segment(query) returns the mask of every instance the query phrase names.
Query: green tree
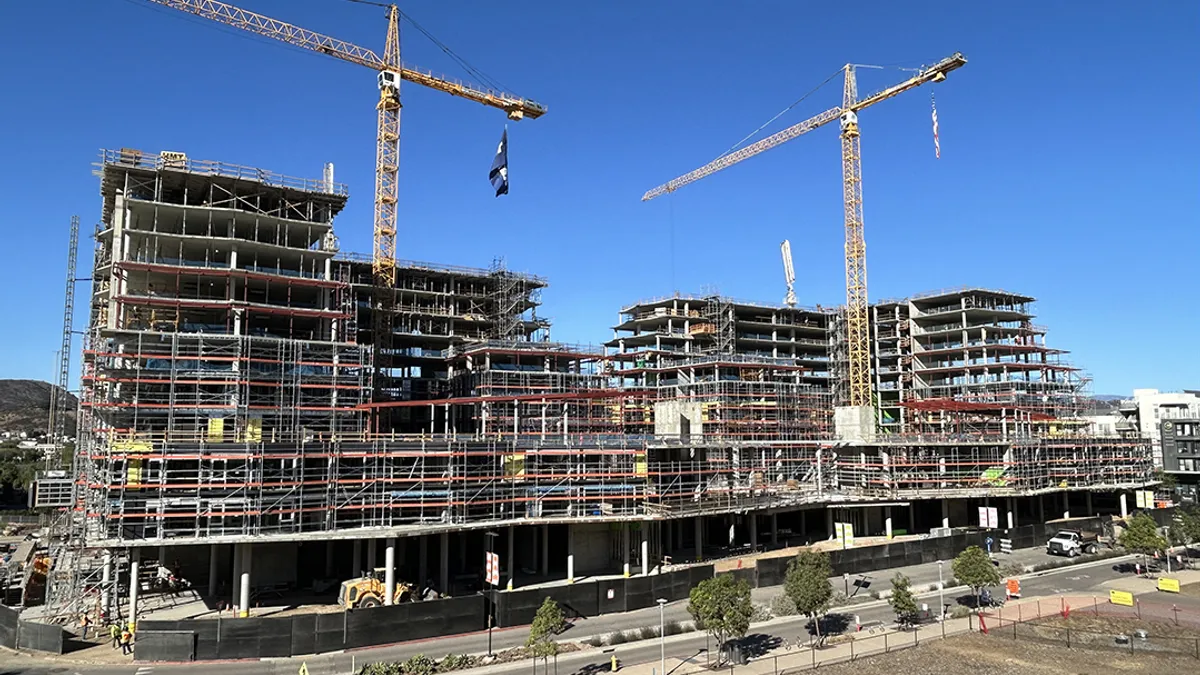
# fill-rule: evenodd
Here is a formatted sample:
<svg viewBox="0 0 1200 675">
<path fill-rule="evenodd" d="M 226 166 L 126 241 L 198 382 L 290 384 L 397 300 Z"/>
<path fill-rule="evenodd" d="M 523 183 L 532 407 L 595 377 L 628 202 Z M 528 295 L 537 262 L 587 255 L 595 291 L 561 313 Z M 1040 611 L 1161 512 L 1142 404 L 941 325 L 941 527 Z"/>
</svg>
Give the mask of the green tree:
<svg viewBox="0 0 1200 675">
<path fill-rule="evenodd" d="M 833 588 L 829 578 L 833 575 L 829 554 L 808 550 L 800 552 L 788 565 L 785 578 L 784 592 L 793 602 L 799 613 L 812 618 L 818 639 L 821 635 L 819 618 L 830 606 L 833 594 Z"/>
<path fill-rule="evenodd" d="M 892 591 L 888 601 L 897 616 L 897 622 L 903 625 L 909 625 L 915 622 L 918 609 L 916 599 L 911 590 L 909 579 L 898 571 L 892 579 Z"/>
<path fill-rule="evenodd" d="M 553 599 L 547 596 L 535 615 L 526 644 L 535 658 L 541 657 L 544 661 L 558 654 L 559 646 L 555 638 L 562 628 L 565 621 L 561 608 Z"/>
<path fill-rule="evenodd" d="M 750 586 L 745 579 L 736 579 L 732 574 L 722 574 L 713 578 L 704 580 L 690 590 L 688 610 L 696 622 L 697 626 L 710 634 L 717 643 L 719 654 L 723 655 L 726 641 L 743 637 L 749 629 L 753 609 Z"/>
<path fill-rule="evenodd" d="M 1001 576 L 999 571 L 986 552 L 977 546 L 969 546 L 952 561 L 952 570 L 955 578 L 960 582 L 972 588 L 974 594 L 978 599 L 984 587 L 993 586 L 1000 582 Z"/>
<path fill-rule="evenodd" d="M 1163 469 L 1159 468 L 1154 470 L 1152 481 L 1159 483 L 1160 488 L 1165 491 L 1173 492 L 1177 486 L 1177 482 L 1176 477 L 1172 474 L 1166 473 Z"/>
<path fill-rule="evenodd" d="M 1179 544 L 1186 546 L 1200 542 L 1200 508 L 1193 505 L 1179 509 L 1176 513 L 1171 529 L 1173 539 Z"/>
<path fill-rule="evenodd" d="M 1167 548 L 1167 540 L 1159 533 L 1157 524 L 1150 516 L 1143 512 L 1135 515 L 1122 532 L 1119 538 L 1120 545 L 1129 551 L 1141 554 L 1143 566 L 1145 565 L 1145 557 Z"/>
</svg>

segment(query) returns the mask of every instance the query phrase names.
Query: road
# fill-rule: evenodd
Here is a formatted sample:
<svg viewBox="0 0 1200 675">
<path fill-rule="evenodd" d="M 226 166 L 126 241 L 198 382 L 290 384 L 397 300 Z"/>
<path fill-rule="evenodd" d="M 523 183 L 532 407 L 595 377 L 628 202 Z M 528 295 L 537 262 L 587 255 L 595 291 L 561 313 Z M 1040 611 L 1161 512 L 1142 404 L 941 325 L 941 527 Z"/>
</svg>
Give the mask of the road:
<svg viewBox="0 0 1200 675">
<path fill-rule="evenodd" d="M 479 654 L 487 651 L 487 633 L 472 634 L 404 643 L 396 645 L 302 658 L 200 663 L 188 665 L 148 664 L 97 665 L 70 661 L 70 657 L 41 658 L 4 652 L 0 656 L 0 675 L 185 675 L 232 675 L 296 675 L 302 661 L 311 675 L 349 675 L 357 665 L 379 661 L 399 661 L 421 652 L 438 658 L 449 653 Z M 1088 592 L 1102 582 L 1127 576 L 1113 570 L 1114 564 L 1133 558 L 1132 556 L 1085 563 L 1028 577 L 1021 583 L 1024 597 Z M 578 620 L 562 637 L 574 641 L 623 629 L 658 625 L 659 619 L 657 607 L 634 612 Z M 910 575 L 920 601 L 937 608 L 939 593 L 925 590 L 938 577 L 936 564 L 876 572 L 875 588 L 891 588 L 887 581 L 898 570 Z M 704 660 L 708 641 L 704 633 L 689 633 L 666 638 L 667 656 Z M 591 649 L 586 652 L 562 655 L 558 660 L 559 673 L 566 675 L 596 668 L 606 669 L 610 654 Z M 619 645 L 614 651 L 624 665 L 658 660 L 660 642 L 655 639 Z M 877 620 L 890 622 L 895 616 L 886 602 L 872 601 L 835 609 L 846 614 L 850 621 L 856 613 L 862 622 Z M 806 633 L 806 619 L 787 617 L 753 628 L 750 632 L 791 639 Z M 529 632 L 526 627 L 496 630 L 493 636 L 496 651 L 523 644 Z M 492 666 L 488 674 L 529 673 L 529 661 Z M 685 600 L 666 606 L 666 621 L 688 620 Z M 755 589 L 755 603 L 765 603 L 782 588 Z M 946 603 L 969 592 L 961 588 L 946 590 Z M 835 588 L 841 589 L 841 578 L 835 580 Z"/>
</svg>

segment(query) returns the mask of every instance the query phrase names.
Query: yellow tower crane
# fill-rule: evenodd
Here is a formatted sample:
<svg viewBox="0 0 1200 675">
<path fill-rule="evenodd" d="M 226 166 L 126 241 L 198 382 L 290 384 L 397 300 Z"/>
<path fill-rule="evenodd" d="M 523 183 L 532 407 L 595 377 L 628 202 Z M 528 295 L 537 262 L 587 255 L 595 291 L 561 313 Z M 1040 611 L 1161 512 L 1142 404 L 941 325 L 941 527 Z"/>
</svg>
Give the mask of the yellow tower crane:
<svg viewBox="0 0 1200 675">
<path fill-rule="evenodd" d="M 844 87 L 842 104 L 757 142 L 725 155 L 710 163 L 645 193 L 643 201 L 659 197 L 784 143 L 835 120 L 840 120 L 845 220 L 845 258 L 847 303 L 846 320 L 849 366 L 849 405 L 854 406 L 870 406 L 872 402 L 870 371 L 865 242 L 863 232 L 862 197 L 859 129 L 857 115 L 861 110 L 928 82 L 939 82 L 945 79 L 946 74 L 964 65 L 967 59 L 960 53 L 955 54 L 921 70 L 906 80 L 861 99 L 857 95 L 855 67 L 852 63 L 844 66 Z"/>
<path fill-rule="evenodd" d="M 376 172 L 373 229 L 373 277 L 376 288 L 384 289 L 375 312 L 376 368 L 385 368 L 384 357 L 391 344 L 391 315 L 396 277 L 396 249 L 400 115 L 401 111 L 400 84 L 404 80 L 505 111 L 509 119 L 539 118 L 547 109 L 535 101 L 436 76 L 429 72 L 403 65 L 400 56 L 399 10 L 396 5 L 364 2 L 387 9 L 387 33 L 382 56 L 367 48 L 302 28 L 216 0 L 147 0 L 154 3 L 369 68 L 378 73 L 379 98 L 377 104 Z"/>
</svg>

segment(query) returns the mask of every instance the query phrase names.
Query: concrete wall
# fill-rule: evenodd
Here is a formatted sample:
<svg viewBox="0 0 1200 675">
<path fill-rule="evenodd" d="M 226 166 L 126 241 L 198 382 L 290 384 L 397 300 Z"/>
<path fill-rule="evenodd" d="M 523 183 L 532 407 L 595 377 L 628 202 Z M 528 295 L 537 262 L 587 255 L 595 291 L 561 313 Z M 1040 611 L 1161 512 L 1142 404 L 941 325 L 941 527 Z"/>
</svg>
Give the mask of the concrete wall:
<svg viewBox="0 0 1200 675">
<path fill-rule="evenodd" d="M 693 402 L 673 400 L 655 402 L 655 435 L 679 435 L 684 428 L 683 419 L 688 420 L 690 434 L 703 434 L 702 410 L 700 402 Z"/>
<path fill-rule="evenodd" d="M 571 525 L 574 539 L 575 570 L 576 574 L 581 574 L 601 572 L 611 569 L 611 529 L 608 524 L 594 523 Z"/>
</svg>

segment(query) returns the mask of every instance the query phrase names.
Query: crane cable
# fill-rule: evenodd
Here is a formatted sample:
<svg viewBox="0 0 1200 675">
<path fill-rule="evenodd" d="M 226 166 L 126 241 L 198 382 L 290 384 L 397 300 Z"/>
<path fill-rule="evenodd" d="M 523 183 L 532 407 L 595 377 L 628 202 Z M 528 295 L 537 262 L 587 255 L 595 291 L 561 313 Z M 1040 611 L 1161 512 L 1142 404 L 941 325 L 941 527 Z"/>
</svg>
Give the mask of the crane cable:
<svg viewBox="0 0 1200 675">
<path fill-rule="evenodd" d="M 821 83 L 805 94 L 783 110 L 749 134 L 737 142 L 733 146 L 712 161 L 718 160 L 730 154 L 738 149 L 748 140 L 756 135 L 779 118 L 794 108 L 837 76 L 845 71 L 841 67 Z"/>
</svg>

